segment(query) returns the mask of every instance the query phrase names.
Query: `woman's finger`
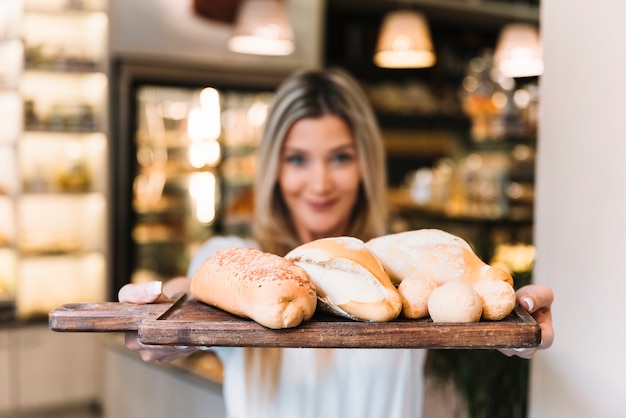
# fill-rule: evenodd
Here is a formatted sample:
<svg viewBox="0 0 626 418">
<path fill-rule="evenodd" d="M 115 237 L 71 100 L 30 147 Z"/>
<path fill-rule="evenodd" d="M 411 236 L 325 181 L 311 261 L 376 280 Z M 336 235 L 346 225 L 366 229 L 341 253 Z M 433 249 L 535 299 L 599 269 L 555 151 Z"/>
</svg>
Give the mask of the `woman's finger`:
<svg viewBox="0 0 626 418">
<path fill-rule="evenodd" d="M 150 362 L 168 362 L 189 356 L 189 355 L 198 350 L 193 346 L 178 346 L 156 345 L 147 345 L 140 342 L 136 332 L 129 332 L 125 334 L 125 344 L 127 348 L 139 354 L 143 361 Z"/>
<path fill-rule="evenodd" d="M 517 298 L 520 304 L 529 311 L 541 329 L 541 342 L 537 347 L 529 348 L 515 348 L 499 349 L 499 351 L 508 356 L 516 356 L 528 359 L 532 358 L 538 350 L 547 349 L 552 345 L 554 338 L 554 331 L 552 325 L 552 318 L 551 307 L 554 298 L 552 290 L 548 286 L 531 284 L 520 288 L 517 292 Z"/>
<path fill-rule="evenodd" d="M 532 284 L 533 285 L 528 285 L 521 288 L 516 292 L 519 303 L 527 309 L 531 313 L 532 313 L 541 309 L 550 308 L 554 298 L 552 290 L 548 286 Z"/>
<path fill-rule="evenodd" d="M 505 348 L 499 349 L 500 352 L 509 357 L 517 356 L 518 357 L 527 359 L 531 359 L 537 351 L 539 349 L 535 347 L 536 348 Z"/>
<path fill-rule="evenodd" d="M 158 281 L 153 281 L 151 282 L 136 284 L 126 284 L 118 291 L 118 298 L 119 302 L 127 302 L 141 304 L 154 302 L 158 299 L 162 292 L 162 282 Z"/>
</svg>

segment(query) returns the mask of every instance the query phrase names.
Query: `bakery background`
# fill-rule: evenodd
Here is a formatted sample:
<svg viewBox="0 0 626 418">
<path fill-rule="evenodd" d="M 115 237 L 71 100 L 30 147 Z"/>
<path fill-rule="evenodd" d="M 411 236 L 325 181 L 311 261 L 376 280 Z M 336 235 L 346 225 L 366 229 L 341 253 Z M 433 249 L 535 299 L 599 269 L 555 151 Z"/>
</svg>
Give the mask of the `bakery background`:
<svg viewBox="0 0 626 418">
<path fill-rule="evenodd" d="M 600 265 L 598 287 L 621 287 L 616 263 L 605 256 L 621 246 L 612 210 L 623 205 L 617 184 L 621 141 L 614 142 L 620 116 L 598 110 L 619 108 L 607 94 L 624 86 L 617 81 L 623 58 L 592 45 L 605 45 L 622 35 L 615 20 L 623 6 L 613 5 L 597 14 L 589 25 L 606 28 L 598 33 L 579 31 L 574 18 L 588 17 L 584 6 L 494 1 L 396 2 L 306 1 L 285 1 L 297 45 L 292 55 L 276 57 L 235 54 L 225 48 L 233 26 L 192 12 L 201 2 L 69 1 L 3 0 L 0 4 L 0 117 L 3 127 L 0 140 L 0 289 L 3 324 L 0 330 L 0 413 L 13 415 L 86 404 L 110 414 L 131 387 L 139 399 L 159 391 L 144 382 L 177 380 L 191 401 L 220 407 L 219 387 L 205 379 L 195 380 L 198 373 L 219 378 L 219 368 L 204 358 L 182 370 L 137 364 L 111 340 L 89 335 L 50 335 L 41 319 L 50 308 L 64 302 L 106 299 L 122 281 L 170 274 L 185 263 L 161 270 L 150 261 L 150 246 L 177 259 L 209 234 L 235 227 L 245 234 L 245 217 L 225 225 L 226 207 L 215 207 L 216 221 L 202 222 L 187 181 L 195 174 L 215 173 L 241 175 L 254 169 L 249 146 L 221 148 L 220 166 L 196 168 L 184 155 L 190 134 L 175 109 L 189 109 L 205 87 L 212 87 L 234 107 L 220 111 L 261 109 L 267 94 L 285 74 L 300 66 L 334 64 L 345 66 L 363 81 L 380 116 L 390 157 L 390 192 L 394 230 L 434 225 L 470 239 L 485 257 L 516 264 L 520 279 L 528 280 L 531 273 L 555 289 L 560 317 L 555 318 L 557 341 L 554 348 L 531 362 L 529 415 L 616 416 L 619 385 L 613 377 L 622 356 L 610 356 L 617 344 L 606 344 L 606 353 L 592 369 L 585 365 L 596 349 L 578 338 L 576 324 L 595 323 L 590 341 L 606 341 L 607 324 L 596 313 L 578 310 L 571 300 L 584 301 L 595 295 L 573 290 L 571 284 L 587 281 L 591 265 Z M 428 16 L 438 61 L 434 68 L 418 70 L 386 70 L 375 68 L 371 59 L 378 29 L 385 12 L 400 7 L 420 9 Z M 547 71 L 540 79 L 517 79 L 514 89 L 497 86 L 486 75 L 497 35 L 504 23 L 520 18 L 538 22 L 540 13 Z M 603 68 L 607 76 L 589 78 L 585 71 L 593 63 L 561 50 L 575 41 L 583 51 L 613 64 Z M 576 103 L 605 103 L 587 120 Z M 167 200 L 185 203 L 186 217 L 167 211 Z M 496 106 L 478 93 L 490 90 L 509 104 Z M 572 382 L 602 381 L 602 394 Z M 472 75 L 482 88 L 463 89 L 463 80 Z M 249 200 L 243 192 L 235 207 L 245 215 Z M 143 404 L 129 416 L 158 415 Z M 511 106 L 511 96 L 520 89 L 524 106 Z M 202 184 L 223 184 L 217 177 L 197 176 Z M 573 228 L 586 234 L 579 241 L 567 242 Z M 590 158 L 603 169 L 583 170 Z M 246 175 L 231 182 L 240 191 Z M 170 239 L 183 234 L 190 242 Z M 599 295 L 607 300 L 620 292 Z M 616 198 L 617 204 L 596 204 Z M 575 82 L 583 74 L 587 84 Z M 581 100 L 571 100 L 573 90 Z M 143 259 L 129 254 L 148 254 Z"/>
</svg>

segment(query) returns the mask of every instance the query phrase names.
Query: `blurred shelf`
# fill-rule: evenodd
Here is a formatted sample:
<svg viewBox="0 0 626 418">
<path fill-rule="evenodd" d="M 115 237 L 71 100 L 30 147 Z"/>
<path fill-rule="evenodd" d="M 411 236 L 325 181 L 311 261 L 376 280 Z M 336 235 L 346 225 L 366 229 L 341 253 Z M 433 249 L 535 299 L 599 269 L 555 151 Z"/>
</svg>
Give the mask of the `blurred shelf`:
<svg viewBox="0 0 626 418">
<path fill-rule="evenodd" d="M 91 0 L 42 0 L 25 0 L 25 11 L 30 15 L 41 15 L 50 18 L 57 18 L 60 16 L 66 16 L 82 18 L 90 18 L 94 13 L 101 12 L 105 12 L 105 1 Z"/>
<path fill-rule="evenodd" d="M 71 125 L 65 125 L 62 129 L 44 128 L 39 126 L 25 125 L 24 128 L 24 133 L 28 135 L 29 134 L 39 134 L 62 135 L 66 136 L 84 134 L 82 135 L 91 134 L 100 134 L 104 131 L 95 127 L 91 126 Z M 69 140 L 69 137 L 64 139 Z"/>
<path fill-rule="evenodd" d="M 69 249 L 65 250 L 61 249 L 52 249 L 54 248 L 47 249 L 43 248 L 39 250 L 33 249 L 29 250 L 19 249 L 22 260 L 31 263 L 47 263 L 51 261 L 57 262 L 62 261 L 71 263 L 82 262 L 87 258 L 98 257 L 103 257 L 103 253 L 101 251 L 92 249 Z"/>
<path fill-rule="evenodd" d="M 31 72 L 37 72 L 55 74 L 88 74 L 99 73 L 104 74 L 105 70 L 102 65 L 94 61 L 87 61 L 81 62 L 78 60 L 74 60 L 71 58 L 66 58 L 59 61 L 70 61 L 65 63 L 37 63 L 39 64 L 29 63 L 27 58 L 24 68 L 24 71 Z"/>
<path fill-rule="evenodd" d="M 0 185 L 5 189 L 0 201 L 3 218 L 0 222 L 2 233 L 8 236 L 8 245 L 2 248 L 3 263 L 0 274 L 9 278 L 14 300 L 15 322 L 21 324 L 33 317 L 38 317 L 60 301 L 101 300 L 106 298 L 108 182 L 108 115 L 108 60 L 107 56 L 108 22 L 106 0 L 25 0 L 22 11 L 18 14 L 21 41 L 19 71 L 15 91 L 16 97 L 3 93 L 2 107 L 11 111 L 6 120 L 16 121 L 14 141 L 8 135 L 0 135 L 10 140 L 11 148 L 3 148 L 0 154 Z M 5 221 L 6 212 L 10 213 L 10 222 Z"/>
<path fill-rule="evenodd" d="M 485 216 L 476 216 L 468 214 L 452 214 L 440 209 L 431 209 L 426 206 L 422 206 L 415 203 L 410 200 L 403 191 L 395 190 L 389 193 L 389 206 L 390 212 L 423 221 L 442 222 L 450 222 L 466 224 L 497 225 L 506 225 L 515 226 L 532 225 L 533 221 L 532 211 L 530 212 L 526 211 L 517 213 L 508 213 L 502 216 L 495 216 L 491 217 Z"/>
<path fill-rule="evenodd" d="M 26 126 L 21 139 L 23 141 L 73 141 L 87 139 L 91 140 L 95 137 L 100 137 L 101 140 L 106 141 L 106 136 L 103 130 L 98 129 L 82 130 L 54 130 L 38 128 L 33 128 Z"/>
<path fill-rule="evenodd" d="M 466 131 L 471 127 L 471 121 L 466 115 L 451 115 L 439 113 L 427 114 L 413 113 L 408 111 L 403 113 L 399 111 L 395 112 L 377 111 L 377 117 L 378 121 L 382 128 L 392 127 L 396 129 L 408 128 L 413 129 L 438 129 Z"/>
<path fill-rule="evenodd" d="M 89 191 L 57 191 L 35 192 L 27 191 L 20 194 L 16 199 L 19 205 L 40 205 L 54 201 L 60 203 L 81 205 L 86 203 L 86 201 L 93 201 L 94 199 L 103 200 L 106 198 L 105 192 L 87 190 Z"/>
</svg>

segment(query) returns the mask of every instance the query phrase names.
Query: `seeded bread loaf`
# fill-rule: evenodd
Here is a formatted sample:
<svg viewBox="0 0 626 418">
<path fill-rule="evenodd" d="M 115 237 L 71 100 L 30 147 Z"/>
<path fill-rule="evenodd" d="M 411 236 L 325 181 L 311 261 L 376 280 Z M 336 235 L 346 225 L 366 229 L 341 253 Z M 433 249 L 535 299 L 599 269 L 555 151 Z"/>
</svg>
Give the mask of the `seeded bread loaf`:
<svg viewBox="0 0 626 418">
<path fill-rule="evenodd" d="M 190 291 L 193 298 L 241 317 L 249 318 L 266 327 L 276 329 L 294 327 L 313 316 L 317 303 L 315 287 L 306 271 L 282 257 L 251 248 L 227 248 L 219 251 L 205 261 L 192 278 Z"/>
</svg>

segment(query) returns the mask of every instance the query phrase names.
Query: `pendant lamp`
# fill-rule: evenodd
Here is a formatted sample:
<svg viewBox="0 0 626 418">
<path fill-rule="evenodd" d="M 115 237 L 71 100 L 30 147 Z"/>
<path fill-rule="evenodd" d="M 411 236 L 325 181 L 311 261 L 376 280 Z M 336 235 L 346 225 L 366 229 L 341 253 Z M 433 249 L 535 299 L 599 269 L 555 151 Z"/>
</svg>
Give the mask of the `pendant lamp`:
<svg viewBox="0 0 626 418">
<path fill-rule="evenodd" d="M 239 7 L 233 33 L 227 44 L 229 50 L 237 53 L 278 56 L 291 54 L 295 50 L 293 31 L 282 0 L 245 0 Z"/>
<path fill-rule="evenodd" d="M 424 68 L 433 66 L 437 62 L 433 47 L 428 23 L 424 15 L 418 12 L 409 10 L 397 10 L 387 14 L 382 23 L 374 57 L 375 64 L 380 67 L 391 68 Z"/>
<path fill-rule="evenodd" d="M 504 26 L 499 35 L 494 54 L 494 63 L 503 75 L 513 78 L 538 76 L 543 73 L 544 66 L 542 56 L 542 50 L 540 38 L 537 27 L 531 24 L 525 23 L 513 23 Z"/>
</svg>

